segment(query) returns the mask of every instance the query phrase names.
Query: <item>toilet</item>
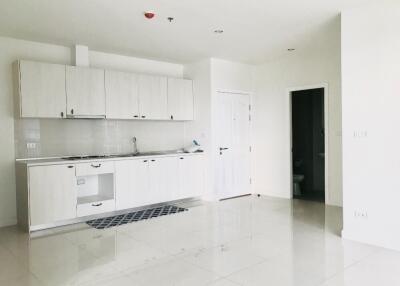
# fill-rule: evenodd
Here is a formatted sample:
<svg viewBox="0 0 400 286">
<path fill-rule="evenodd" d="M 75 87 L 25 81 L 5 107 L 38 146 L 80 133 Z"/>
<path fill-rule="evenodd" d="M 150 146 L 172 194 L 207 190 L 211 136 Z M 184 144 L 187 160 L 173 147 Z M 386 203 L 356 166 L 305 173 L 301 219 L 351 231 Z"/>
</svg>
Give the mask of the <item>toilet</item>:
<svg viewBox="0 0 400 286">
<path fill-rule="evenodd" d="M 293 192 L 294 196 L 299 196 L 301 195 L 301 191 L 300 184 L 304 179 L 304 175 L 298 174 L 294 174 L 293 177 Z"/>
</svg>

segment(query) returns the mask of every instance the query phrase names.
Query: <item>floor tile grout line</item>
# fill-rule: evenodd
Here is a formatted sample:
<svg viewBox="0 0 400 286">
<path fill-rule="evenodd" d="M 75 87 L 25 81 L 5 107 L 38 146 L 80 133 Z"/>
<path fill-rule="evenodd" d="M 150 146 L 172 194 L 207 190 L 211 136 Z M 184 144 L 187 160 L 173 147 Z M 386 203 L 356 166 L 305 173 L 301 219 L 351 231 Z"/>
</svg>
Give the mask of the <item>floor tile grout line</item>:
<svg viewBox="0 0 400 286">
<path fill-rule="evenodd" d="M 376 250 L 362 258 L 346 266 L 342 269 L 334 274 L 331 275 L 325 279 L 322 283 L 315 285 L 316 286 L 321 286 L 328 281 L 341 274 L 343 274 L 348 270 L 361 263 L 368 258 L 377 254 L 384 251 L 383 249 L 378 249 Z"/>
</svg>

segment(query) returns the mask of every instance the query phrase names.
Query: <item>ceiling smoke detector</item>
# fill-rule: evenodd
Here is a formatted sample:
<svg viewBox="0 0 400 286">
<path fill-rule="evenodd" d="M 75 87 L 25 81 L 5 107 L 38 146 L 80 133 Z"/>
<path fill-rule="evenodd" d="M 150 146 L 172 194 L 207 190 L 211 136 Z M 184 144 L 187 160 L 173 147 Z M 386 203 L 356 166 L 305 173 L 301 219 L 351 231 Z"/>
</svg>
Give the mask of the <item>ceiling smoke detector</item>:
<svg viewBox="0 0 400 286">
<path fill-rule="evenodd" d="M 154 12 L 148 11 L 146 12 L 144 12 L 144 16 L 148 19 L 150 19 L 154 18 L 155 14 Z"/>
</svg>

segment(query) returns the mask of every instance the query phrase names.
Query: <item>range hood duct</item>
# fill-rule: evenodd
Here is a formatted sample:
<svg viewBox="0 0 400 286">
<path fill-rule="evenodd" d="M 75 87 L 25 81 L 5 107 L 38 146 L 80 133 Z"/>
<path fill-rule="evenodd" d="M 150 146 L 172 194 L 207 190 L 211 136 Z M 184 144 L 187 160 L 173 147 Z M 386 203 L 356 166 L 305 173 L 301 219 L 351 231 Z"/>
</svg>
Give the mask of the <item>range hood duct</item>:
<svg viewBox="0 0 400 286">
<path fill-rule="evenodd" d="M 72 63 L 76 66 L 85 67 L 89 67 L 89 51 L 88 46 L 80 45 L 75 45 L 73 49 L 73 57 L 74 63 Z"/>
</svg>

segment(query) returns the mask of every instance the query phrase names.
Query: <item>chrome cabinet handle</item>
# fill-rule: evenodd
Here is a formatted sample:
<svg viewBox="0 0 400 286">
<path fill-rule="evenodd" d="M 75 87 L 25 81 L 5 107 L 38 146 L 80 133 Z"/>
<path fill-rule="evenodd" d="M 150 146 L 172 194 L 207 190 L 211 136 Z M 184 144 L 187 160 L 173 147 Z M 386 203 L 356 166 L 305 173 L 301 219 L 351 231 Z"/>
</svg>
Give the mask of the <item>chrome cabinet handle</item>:
<svg viewBox="0 0 400 286">
<path fill-rule="evenodd" d="M 103 203 L 100 203 L 96 204 L 92 204 L 92 206 L 97 207 L 103 205 Z"/>
<path fill-rule="evenodd" d="M 69 166 L 66 168 L 74 168 L 74 166 Z"/>
<path fill-rule="evenodd" d="M 146 116 L 142 115 L 141 118 L 146 118 Z"/>
<path fill-rule="evenodd" d="M 136 118 L 140 117 L 137 115 L 132 116 L 135 118 Z"/>
<path fill-rule="evenodd" d="M 96 165 L 92 164 L 91 163 L 91 167 L 96 168 L 102 167 L 101 166 L 101 164 Z"/>
<path fill-rule="evenodd" d="M 230 148 L 224 147 L 220 147 L 219 149 L 220 151 L 227 150 Z"/>
<path fill-rule="evenodd" d="M 71 109 L 71 114 L 74 114 L 74 109 Z"/>
<path fill-rule="evenodd" d="M 64 116 L 64 112 L 61 112 L 61 118 L 65 117 Z"/>
</svg>

